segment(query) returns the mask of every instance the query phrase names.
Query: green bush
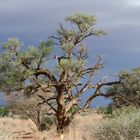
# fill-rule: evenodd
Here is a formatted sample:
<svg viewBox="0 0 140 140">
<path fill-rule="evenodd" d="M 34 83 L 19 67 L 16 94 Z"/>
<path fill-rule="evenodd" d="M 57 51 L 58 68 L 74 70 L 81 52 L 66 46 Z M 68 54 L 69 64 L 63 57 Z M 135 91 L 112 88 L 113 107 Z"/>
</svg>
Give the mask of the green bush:
<svg viewBox="0 0 140 140">
<path fill-rule="evenodd" d="M 50 116 L 43 117 L 45 118 L 43 119 L 42 120 L 40 123 L 39 129 L 42 131 L 47 130 L 49 130 L 51 127 L 52 126 L 56 125 L 56 117 L 52 115 Z"/>
<path fill-rule="evenodd" d="M 105 118 L 99 125 L 94 128 L 94 135 L 96 135 L 97 139 L 100 140 L 140 140 L 140 109 L 138 109 L 134 107 L 123 107 L 125 108 L 118 109 L 114 111 L 113 112 L 110 116 Z"/>
<path fill-rule="evenodd" d="M 111 107 L 99 107 L 97 110 L 98 113 L 101 114 L 112 114 L 112 110 L 113 111 Z"/>
<path fill-rule="evenodd" d="M 0 107 L 0 117 L 8 116 L 9 112 L 9 110 L 5 107 Z"/>
</svg>

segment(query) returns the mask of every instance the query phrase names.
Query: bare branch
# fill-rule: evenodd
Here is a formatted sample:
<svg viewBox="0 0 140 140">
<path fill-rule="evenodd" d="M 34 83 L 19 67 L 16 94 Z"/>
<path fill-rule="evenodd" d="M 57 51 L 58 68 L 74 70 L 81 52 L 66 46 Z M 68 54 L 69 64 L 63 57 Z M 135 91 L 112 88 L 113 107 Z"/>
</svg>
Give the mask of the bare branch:
<svg viewBox="0 0 140 140">
<path fill-rule="evenodd" d="M 42 56 L 40 58 L 37 68 L 39 71 L 42 61 L 43 57 L 44 59 L 45 54 L 42 54 Z"/>
<path fill-rule="evenodd" d="M 52 98 L 46 99 L 42 96 L 40 95 L 37 96 L 43 100 L 43 101 L 36 106 L 40 106 L 41 104 L 45 104 L 46 102 L 47 106 L 48 104 L 50 108 L 55 112 L 57 112 L 56 108 L 53 107 L 52 103 L 49 103 L 49 101 L 54 100 L 56 100 L 56 98 Z"/>
<path fill-rule="evenodd" d="M 93 100 L 94 100 L 95 97 L 99 96 L 103 96 L 104 94 L 100 92 L 101 88 L 105 86 L 110 86 L 116 84 L 120 84 L 121 83 L 120 79 L 119 81 L 112 82 L 108 82 L 99 84 L 97 84 L 96 88 L 93 94 L 89 97 L 84 106 L 84 109 L 88 108 Z M 106 95 L 106 97 L 107 97 L 107 96 Z"/>
<path fill-rule="evenodd" d="M 56 78 L 53 74 L 52 72 L 51 72 L 47 69 L 43 70 L 39 69 L 40 70 L 35 70 L 37 71 L 33 74 L 37 76 L 43 74 L 41 75 L 46 75 L 52 83 L 56 84 L 57 83 L 57 79 Z"/>
</svg>

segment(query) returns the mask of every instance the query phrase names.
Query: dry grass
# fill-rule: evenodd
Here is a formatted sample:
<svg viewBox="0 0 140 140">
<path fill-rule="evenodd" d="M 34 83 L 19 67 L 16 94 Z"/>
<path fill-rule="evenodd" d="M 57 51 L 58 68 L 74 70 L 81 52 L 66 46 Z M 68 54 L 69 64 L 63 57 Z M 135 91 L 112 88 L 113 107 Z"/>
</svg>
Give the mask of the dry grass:
<svg viewBox="0 0 140 140">
<path fill-rule="evenodd" d="M 63 136 L 59 136 L 56 132 L 54 127 L 50 131 L 46 132 L 38 132 L 36 127 L 32 121 L 30 120 L 26 120 L 7 118 L 1 118 L 0 121 L 0 140 L 63 140 L 90 140 L 88 132 L 88 128 L 90 128 L 91 123 L 92 125 L 92 126 L 102 119 L 103 118 L 99 115 L 93 112 L 89 112 L 91 113 L 80 114 L 82 115 L 77 115 L 71 125 L 68 132 L 66 132 Z"/>
</svg>

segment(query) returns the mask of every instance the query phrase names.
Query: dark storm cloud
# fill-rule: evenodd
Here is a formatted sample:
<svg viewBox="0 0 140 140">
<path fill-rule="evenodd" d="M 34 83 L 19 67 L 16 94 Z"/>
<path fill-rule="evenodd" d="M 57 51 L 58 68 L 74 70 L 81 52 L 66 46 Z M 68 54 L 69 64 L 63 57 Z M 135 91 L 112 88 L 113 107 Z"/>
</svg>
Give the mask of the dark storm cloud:
<svg viewBox="0 0 140 140">
<path fill-rule="evenodd" d="M 23 0 L 0 0 L 0 36 L 5 35 L 6 37 L 13 36 L 24 36 L 26 40 L 24 41 L 28 41 L 28 39 L 41 39 L 48 34 L 53 33 L 57 26 L 59 22 L 62 22 L 65 17 L 75 12 L 86 12 L 97 16 L 97 28 L 102 28 L 108 31 L 108 36 L 102 39 L 95 39 L 95 45 L 99 46 L 99 52 L 101 49 L 104 53 L 111 54 L 115 51 L 122 52 L 127 52 L 138 53 L 140 49 L 140 44 L 139 40 L 140 32 L 140 15 L 139 17 L 140 9 L 140 2 L 137 0 L 79 0 L 68 0 L 70 1 L 62 0 L 31 0 L 27 1 Z M 104 48 L 100 47 L 104 45 Z"/>
</svg>

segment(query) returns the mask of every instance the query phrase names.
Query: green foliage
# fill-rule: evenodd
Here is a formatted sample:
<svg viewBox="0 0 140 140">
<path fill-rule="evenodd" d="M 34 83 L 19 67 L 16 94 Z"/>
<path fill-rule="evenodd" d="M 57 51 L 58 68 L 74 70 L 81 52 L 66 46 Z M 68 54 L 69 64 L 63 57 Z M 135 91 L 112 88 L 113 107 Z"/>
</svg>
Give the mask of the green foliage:
<svg viewBox="0 0 140 140">
<path fill-rule="evenodd" d="M 77 67 L 77 63 L 72 59 L 62 59 L 58 65 L 57 66 L 58 70 L 63 71 L 64 69 L 67 70 L 71 70 L 71 72 L 75 72 L 75 71 Z"/>
<path fill-rule="evenodd" d="M 15 52 L 19 50 L 22 45 L 21 41 L 19 39 L 15 38 L 9 38 L 7 42 L 5 44 L 4 42 L 3 48 L 7 49 L 12 52 Z"/>
<path fill-rule="evenodd" d="M 35 71 L 33 70 L 38 68 L 41 57 L 42 57 L 42 63 L 40 67 L 45 64 L 47 63 L 47 59 L 48 59 L 53 49 L 52 48 L 53 43 L 51 40 L 40 42 L 39 47 L 29 46 L 29 47 L 26 51 L 22 51 L 19 49 L 23 46 L 20 44 L 22 44 L 19 40 L 14 38 L 10 38 L 5 44 L 4 42 L 4 48 L 7 50 L 2 54 L 0 56 L 0 86 L 1 90 L 7 93 L 11 92 L 12 91 L 17 91 L 23 89 L 27 88 L 26 87 L 24 83 L 31 78 L 29 77 L 32 76 L 34 72 Z"/>
<path fill-rule="evenodd" d="M 99 107 L 97 110 L 98 113 L 101 114 L 112 114 L 112 110 L 113 111 L 111 107 L 107 106 L 109 107 Z"/>
<path fill-rule="evenodd" d="M 96 24 L 96 20 L 95 16 L 90 15 L 86 14 L 83 14 L 77 13 L 73 15 L 66 18 L 66 20 L 71 22 L 72 23 L 77 25 L 80 30 L 80 32 L 85 32 L 85 33 L 89 30 L 90 30 L 92 26 Z M 91 35 L 99 36 L 104 35 L 106 35 L 106 32 L 102 30 L 93 30 L 91 33 Z"/>
<path fill-rule="evenodd" d="M 83 31 L 87 31 L 91 26 L 95 25 L 96 21 L 96 18 L 93 16 L 85 14 L 84 14 L 77 13 L 73 15 L 66 18 L 67 21 L 71 21 L 70 22 L 75 24 L 79 26 L 79 28 Z"/>
<path fill-rule="evenodd" d="M 48 55 L 48 56 L 52 53 L 53 49 L 52 47 L 54 44 L 52 40 L 47 40 L 49 41 L 41 41 L 39 45 L 39 49 L 41 54 Z"/>
<path fill-rule="evenodd" d="M 0 117 L 3 117 L 8 116 L 9 112 L 9 110 L 5 107 L 0 107 Z"/>
<path fill-rule="evenodd" d="M 80 111 L 80 107 L 76 105 L 74 106 L 72 106 L 69 110 L 68 112 L 72 114 L 73 113 L 78 111 L 79 109 Z"/>
<path fill-rule="evenodd" d="M 98 125 L 97 126 L 94 130 L 95 131 L 94 135 L 96 134 L 97 139 L 100 140 L 139 140 L 140 138 L 140 109 L 138 109 L 134 107 L 123 107 L 125 108 L 118 109 L 113 111 L 112 115 L 108 118 L 108 117 Z"/>
<path fill-rule="evenodd" d="M 52 126 L 56 125 L 56 117 L 51 115 L 52 116 L 47 116 L 47 114 L 45 118 L 44 116 L 44 118 L 40 124 L 41 129 L 44 130 L 49 130 Z"/>
<path fill-rule="evenodd" d="M 112 105 L 118 107 L 125 105 L 133 105 L 139 107 L 140 105 L 140 68 L 135 68 L 137 69 L 134 69 L 130 72 L 124 71 L 120 72 L 120 78 L 122 82 L 123 83 L 119 85 L 115 85 L 109 88 L 108 87 L 107 94 L 114 93 L 114 96 L 112 97 L 116 97 L 117 94 L 119 94 L 127 98 L 125 99 L 121 98 L 116 99 L 118 98 L 115 99 L 117 100 L 113 100 Z"/>
</svg>

